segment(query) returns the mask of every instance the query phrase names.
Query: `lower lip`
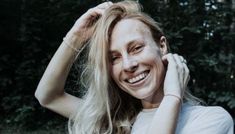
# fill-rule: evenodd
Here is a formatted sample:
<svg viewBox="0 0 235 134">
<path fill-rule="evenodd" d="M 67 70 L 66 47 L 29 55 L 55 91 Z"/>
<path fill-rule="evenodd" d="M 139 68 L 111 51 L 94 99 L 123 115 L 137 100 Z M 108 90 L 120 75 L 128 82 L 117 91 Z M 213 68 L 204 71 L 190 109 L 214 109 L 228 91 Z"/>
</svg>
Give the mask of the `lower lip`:
<svg viewBox="0 0 235 134">
<path fill-rule="evenodd" d="M 132 84 L 128 83 L 131 87 L 139 87 L 143 85 L 146 81 L 146 80 L 149 76 L 150 75 L 150 71 L 149 71 L 146 77 L 140 81 L 139 81 L 136 83 Z"/>
</svg>

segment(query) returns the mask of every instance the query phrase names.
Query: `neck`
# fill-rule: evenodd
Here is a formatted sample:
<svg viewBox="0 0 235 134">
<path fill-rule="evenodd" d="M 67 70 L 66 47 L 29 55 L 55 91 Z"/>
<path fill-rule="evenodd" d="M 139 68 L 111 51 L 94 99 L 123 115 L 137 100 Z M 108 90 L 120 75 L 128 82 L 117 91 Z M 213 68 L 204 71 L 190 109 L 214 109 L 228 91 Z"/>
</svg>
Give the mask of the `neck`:
<svg viewBox="0 0 235 134">
<path fill-rule="evenodd" d="M 160 88 L 153 93 L 154 94 L 146 98 L 141 100 L 142 105 L 144 109 L 148 109 L 160 107 L 159 106 L 164 96 L 163 89 L 162 87 Z"/>
</svg>

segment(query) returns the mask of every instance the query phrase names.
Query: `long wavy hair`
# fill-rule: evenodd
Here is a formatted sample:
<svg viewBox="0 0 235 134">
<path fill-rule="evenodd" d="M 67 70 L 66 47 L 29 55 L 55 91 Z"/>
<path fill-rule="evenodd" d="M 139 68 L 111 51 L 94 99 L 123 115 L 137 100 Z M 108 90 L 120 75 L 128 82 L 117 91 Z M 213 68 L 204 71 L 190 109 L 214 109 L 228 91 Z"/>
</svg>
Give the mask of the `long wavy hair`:
<svg viewBox="0 0 235 134">
<path fill-rule="evenodd" d="M 86 68 L 83 73 L 83 80 L 85 80 L 85 85 L 87 85 L 87 92 L 83 98 L 83 102 L 74 116 L 70 118 L 69 123 L 69 133 L 72 134 L 109 134 L 113 133 L 118 134 L 130 134 L 132 125 L 135 120 L 135 118 L 142 108 L 141 102 L 137 99 L 128 94 L 119 88 L 116 84 L 112 79 L 110 75 L 109 68 L 109 54 L 110 38 L 114 27 L 120 20 L 125 19 L 134 19 L 138 20 L 142 22 L 148 26 L 155 41 L 159 44 L 159 40 L 161 36 L 164 36 L 164 34 L 156 21 L 141 11 L 141 5 L 133 1 L 124 1 L 122 2 L 114 3 L 110 8 L 106 10 L 96 23 L 94 27 L 94 33 L 90 41 L 88 58 Z M 198 102 L 196 97 L 193 96 L 186 90 L 184 97 L 185 100 L 189 100 L 192 102 Z"/>
</svg>

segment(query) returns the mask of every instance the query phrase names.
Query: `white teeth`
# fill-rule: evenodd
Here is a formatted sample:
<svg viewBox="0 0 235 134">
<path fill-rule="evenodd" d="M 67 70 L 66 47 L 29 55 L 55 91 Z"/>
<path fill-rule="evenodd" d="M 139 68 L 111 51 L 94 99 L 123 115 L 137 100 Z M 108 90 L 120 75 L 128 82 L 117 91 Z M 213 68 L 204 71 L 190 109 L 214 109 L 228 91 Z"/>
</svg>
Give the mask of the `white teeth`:
<svg viewBox="0 0 235 134">
<path fill-rule="evenodd" d="M 130 84 L 131 82 L 131 84 L 136 82 L 140 80 L 145 78 L 147 75 L 147 73 L 143 73 L 133 78 L 127 80 Z"/>
</svg>

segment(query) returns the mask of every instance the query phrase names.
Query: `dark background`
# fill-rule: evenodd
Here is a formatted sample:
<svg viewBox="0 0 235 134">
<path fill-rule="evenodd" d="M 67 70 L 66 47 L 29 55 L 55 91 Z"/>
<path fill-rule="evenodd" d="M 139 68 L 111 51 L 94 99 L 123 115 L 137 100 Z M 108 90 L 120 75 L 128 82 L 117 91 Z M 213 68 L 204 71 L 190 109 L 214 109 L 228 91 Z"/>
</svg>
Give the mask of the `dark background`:
<svg viewBox="0 0 235 134">
<path fill-rule="evenodd" d="M 42 108 L 34 97 L 34 93 L 38 83 L 46 67 L 54 53 L 62 41 L 67 32 L 72 26 L 78 17 L 88 9 L 104 1 L 101 0 L 5 0 L 1 0 L 0 5 L 0 36 L 1 40 L 0 49 L 0 127 L 0 133 L 65 133 L 68 120 L 46 109 Z M 172 51 L 184 56 L 187 59 L 191 77 L 189 87 L 193 94 L 202 99 L 210 105 L 218 105 L 224 107 L 235 119 L 235 96 L 234 98 L 235 81 L 235 0 L 140 0 L 139 2 L 143 5 L 144 11 L 151 15 L 156 21 L 160 22 L 167 36 Z M 81 71 L 79 67 L 74 66 L 66 84 L 66 90 L 69 92 L 79 96 L 80 92 L 75 89 L 80 85 L 77 81 L 80 70 Z"/>
</svg>

